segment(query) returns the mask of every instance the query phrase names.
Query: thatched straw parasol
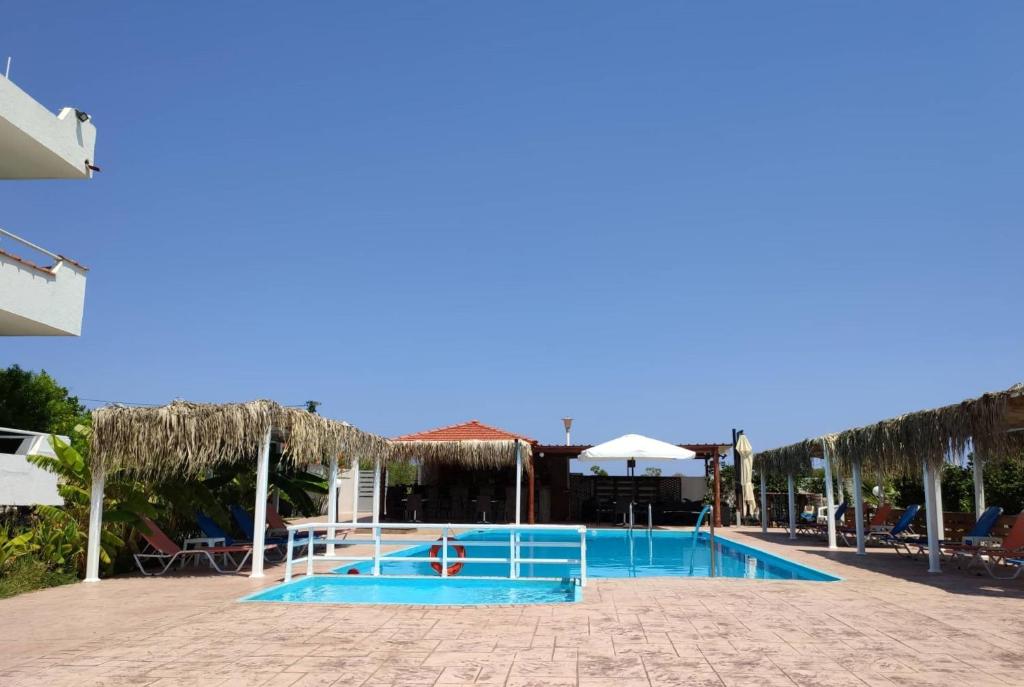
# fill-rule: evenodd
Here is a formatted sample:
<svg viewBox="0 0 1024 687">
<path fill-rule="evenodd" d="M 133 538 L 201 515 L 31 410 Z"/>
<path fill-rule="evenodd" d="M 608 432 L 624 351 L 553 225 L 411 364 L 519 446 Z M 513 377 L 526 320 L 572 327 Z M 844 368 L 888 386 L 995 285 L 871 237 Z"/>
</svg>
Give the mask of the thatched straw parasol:
<svg viewBox="0 0 1024 687">
<path fill-rule="evenodd" d="M 918 474 L 923 460 L 936 467 L 945 461 L 962 463 L 971 449 L 980 461 L 999 461 L 1018 454 L 1024 449 L 1024 431 L 1015 431 L 1024 427 L 1024 384 L 1017 384 L 1005 390 L 990 393 L 955 404 L 910 413 L 868 425 L 810 439 L 758 453 L 759 466 L 771 475 L 806 474 L 811 471 L 811 457 L 821 457 L 824 443 L 828 443 L 830 456 L 836 464 L 848 469 L 856 461 L 865 468 L 887 474 Z"/>
<path fill-rule="evenodd" d="M 210 404 L 178 401 L 159 407 L 106 406 L 93 411 L 91 458 L 93 464 L 109 469 L 125 469 L 144 477 L 158 478 L 174 474 L 197 475 L 216 465 L 255 459 L 268 429 L 273 428 L 276 438 L 282 442 L 284 458 L 294 462 L 324 463 L 339 455 L 374 456 L 386 460 L 390 455 L 391 444 L 388 440 L 356 428 L 348 424 L 298 409 L 287 408 L 267 399 L 241 403 Z"/>
</svg>

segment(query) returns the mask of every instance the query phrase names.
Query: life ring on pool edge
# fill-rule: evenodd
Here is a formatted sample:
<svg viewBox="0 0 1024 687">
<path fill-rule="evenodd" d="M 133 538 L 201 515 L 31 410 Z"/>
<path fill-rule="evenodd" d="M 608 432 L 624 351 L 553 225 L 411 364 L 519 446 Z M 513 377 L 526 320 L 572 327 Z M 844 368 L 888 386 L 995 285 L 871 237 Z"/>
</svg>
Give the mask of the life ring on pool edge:
<svg viewBox="0 0 1024 687">
<path fill-rule="evenodd" d="M 463 561 L 457 561 L 450 564 L 447 569 L 447 576 L 455 576 L 460 572 L 464 565 Z M 465 548 L 461 545 L 450 541 L 450 545 L 453 547 L 457 557 L 460 558 L 465 558 Z M 442 544 L 436 542 L 431 548 L 428 555 L 432 558 L 437 557 L 441 549 Z M 436 560 L 430 563 L 431 568 L 440 575 L 442 572 L 442 564 Z M 444 541 L 441 538 L 439 542 Z"/>
</svg>

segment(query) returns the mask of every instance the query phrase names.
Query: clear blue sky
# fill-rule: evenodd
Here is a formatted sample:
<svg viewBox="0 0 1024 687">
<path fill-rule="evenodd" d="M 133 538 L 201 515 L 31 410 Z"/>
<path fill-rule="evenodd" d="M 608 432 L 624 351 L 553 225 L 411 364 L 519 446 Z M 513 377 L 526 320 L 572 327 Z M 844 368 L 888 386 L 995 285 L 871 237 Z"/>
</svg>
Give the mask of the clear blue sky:
<svg viewBox="0 0 1024 687">
<path fill-rule="evenodd" d="M 10 4 L 3 9 L 0 56 L 14 55 L 11 78 L 52 110 L 71 104 L 94 114 L 102 173 L 90 182 L 6 182 L 0 185 L 0 225 L 91 266 L 83 337 L 4 339 L 0 362 L 47 369 L 83 398 L 155 403 L 179 397 L 213 402 L 268 397 L 287 404 L 320 399 L 323 412 L 388 436 L 476 418 L 553 442 L 561 439 L 561 416 L 576 416 L 575 440 L 595 443 L 632 430 L 674 441 L 727 441 L 731 427 L 744 427 L 759 449 L 1008 386 L 1024 377 L 1024 327 L 1020 299 L 1024 230 L 1024 58 L 1019 45 L 1024 6 L 1016 2 L 945 6 L 933 3 L 587 2 L 234 4 Z"/>
</svg>

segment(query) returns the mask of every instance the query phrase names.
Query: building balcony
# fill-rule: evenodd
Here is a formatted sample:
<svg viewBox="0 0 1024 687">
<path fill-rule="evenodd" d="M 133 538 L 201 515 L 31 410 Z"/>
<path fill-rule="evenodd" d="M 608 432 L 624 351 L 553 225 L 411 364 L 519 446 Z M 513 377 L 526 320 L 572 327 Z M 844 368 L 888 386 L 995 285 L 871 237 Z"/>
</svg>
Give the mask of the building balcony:
<svg viewBox="0 0 1024 687">
<path fill-rule="evenodd" d="M 0 336 L 78 336 L 81 332 L 84 306 L 87 268 L 68 258 L 48 251 L 0 228 Z M 24 255 L 41 256 L 38 263 Z"/>
<path fill-rule="evenodd" d="M 90 167 L 94 160 L 96 130 L 88 114 L 67 106 L 56 116 L 8 79 L 0 74 L 0 179 L 88 179 L 92 174 Z"/>
</svg>

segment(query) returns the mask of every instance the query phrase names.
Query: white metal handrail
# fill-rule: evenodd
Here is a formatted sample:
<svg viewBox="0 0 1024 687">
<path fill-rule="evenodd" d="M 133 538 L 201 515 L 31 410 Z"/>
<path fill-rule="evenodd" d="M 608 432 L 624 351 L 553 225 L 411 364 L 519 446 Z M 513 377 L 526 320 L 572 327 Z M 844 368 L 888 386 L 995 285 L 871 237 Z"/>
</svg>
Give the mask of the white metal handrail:
<svg viewBox="0 0 1024 687">
<path fill-rule="evenodd" d="M 59 255 L 41 247 L 9 231 L 0 228 L 0 236 L 5 236 L 29 248 L 39 252 L 56 261 L 63 261 L 64 259 Z"/>
<path fill-rule="evenodd" d="M 521 564 L 578 564 L 580 568 L 579 586 L 586 586 L 586 527 L 573 525 L 508 525 L 465 523 L 378 523 L 324 522 L 289 525 L 284 581 L 291 581 L 294 565 L 305 564 L 305 576 L 313 576 L 315 561 L 361 563 L 372 563 L 372 576 L 381 576 L 381 560 L 440 563 L 440 577 L 447 577 L 450 563 L 508 563 L 510 579 L 550 579 L 541 577 L 522 575 Z M 439 556 L 381 554 L 383 545 L 426 545 L 439 544 Z M 524 557 L 520 554 L 523 546 L 530 548 L 579 548 L 579 558 L 544 558 Z M 507 548 L 509 554 L 505 557 L 485 556 L 448 555 L 449 544 L 488 548 Z M 579 535 L 579 541 L 521 542 L 521 534 L 532 532 L 571 532 Z M 452 530 L 465 531 L 508 531 L 508 541 L 484 540 L 458 540 L 452 536 Z M 433 541 L 421 539 L 397 538 L 382 539 L 386 530 L 439 530 L 441 539 Z M 331 546 L 350 546 L 372 544 L 372 555 L 357 556 L 329 553 Z M 364 530 L 369 532 L 370 538 L 337 538 L 336 531 Z M 295 557 L 295 548 L 305 548 L 305 556 Z M 325 552 L 317 555 L 315 547 L 325 545 Z M 306 532 L 306 537 L 297 540 L 296 534 Z"/>
</svg>

